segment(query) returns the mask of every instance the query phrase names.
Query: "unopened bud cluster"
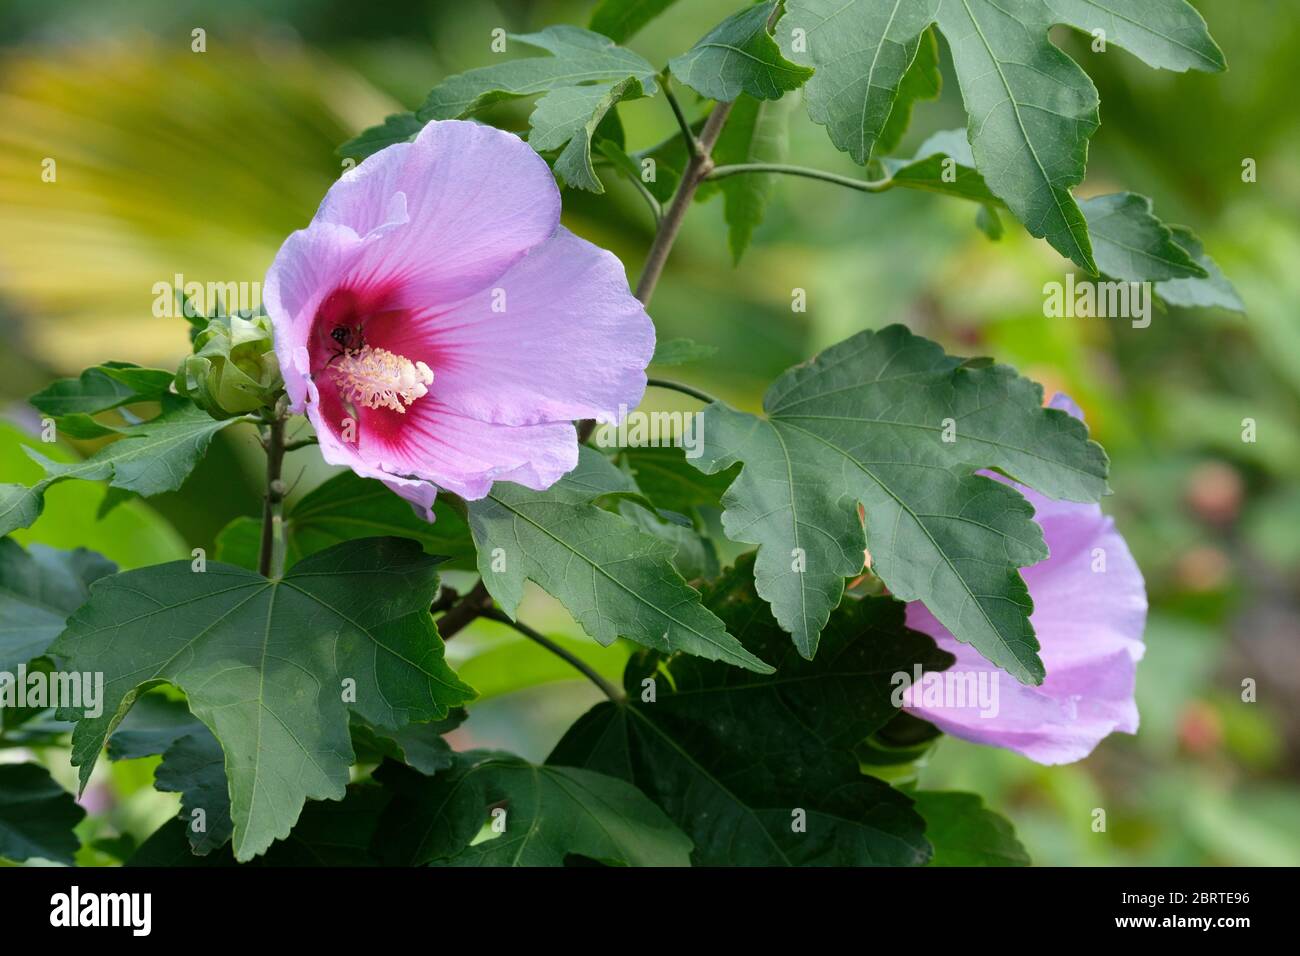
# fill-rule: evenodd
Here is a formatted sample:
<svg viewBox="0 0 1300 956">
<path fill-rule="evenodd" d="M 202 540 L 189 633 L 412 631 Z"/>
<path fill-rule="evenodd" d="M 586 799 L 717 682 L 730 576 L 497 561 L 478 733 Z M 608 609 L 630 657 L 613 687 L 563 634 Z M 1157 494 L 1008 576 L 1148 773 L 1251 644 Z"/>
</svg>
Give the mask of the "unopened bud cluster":
<svg viewBox="0 0 1300 956">
<path fill-rule="evenodd" d="M 270 318 L 263 315 L 246 318 L 235 315 L 214 317 L 194 338 L 194 353 L 182 361 L 174 381 L 178 392 L 189 397 L 215 418 L 226 418 L 272 405 L 283 384 L 274 348 Z"/>
</svg>

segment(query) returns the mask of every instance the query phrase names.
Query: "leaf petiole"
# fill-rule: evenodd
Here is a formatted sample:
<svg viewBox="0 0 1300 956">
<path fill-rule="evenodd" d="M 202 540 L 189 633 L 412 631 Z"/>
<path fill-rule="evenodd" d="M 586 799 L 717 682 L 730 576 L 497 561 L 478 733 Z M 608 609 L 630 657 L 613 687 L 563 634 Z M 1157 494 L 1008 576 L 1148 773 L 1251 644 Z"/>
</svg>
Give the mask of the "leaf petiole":
<svg viewBox="0 0 1300 956">
<path fill-rule="evenodd" d="M 795 176 L 822 181 L 869 193 L 883 193 L 895 187 L 896 183 L 892 179 L 876 180 L 863 180 L 812 168 L 786 164 L 764 163 L 720 165 L 704 176 L 706 180 L 713 181 L 736 175 L 751 174 L 778 174 Z"/>
<path fill-rule="evenodd" d="M 579 658 L 526 624 L 512 619 L 502 611 L 490 608 L 479 615 L 506 625 L 558 656 L 577 670 L 590 680 L 614 703 L 621 703 L 625 701 L 625 696 L 621 691 Z"/>
<path fill-rule="evenodd" d="M 678 392 L 696 399 L 706 404 L 713 404 L 719 402 L 717 398 L 702 390 L 686 384 L 664 379 L 650 378 L 647 381 L 648 386 Z"/>
</svg>

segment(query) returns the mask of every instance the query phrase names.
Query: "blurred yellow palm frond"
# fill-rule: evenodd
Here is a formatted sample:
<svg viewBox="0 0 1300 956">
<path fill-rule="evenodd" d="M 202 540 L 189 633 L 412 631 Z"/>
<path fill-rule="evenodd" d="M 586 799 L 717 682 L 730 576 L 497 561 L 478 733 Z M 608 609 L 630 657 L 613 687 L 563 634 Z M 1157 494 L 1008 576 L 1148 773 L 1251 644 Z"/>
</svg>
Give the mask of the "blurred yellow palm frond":
<svg viewBox="0 0 1300 956">
<path fill-rule="evenodd" d="M 205 54 L 161 48 L 158 39 L 142 35 L 85 46 L 54 48 L 7 57 L 0 65 L 0 296 L 20 348 L 52 371 L 67 373 L 110 357 L 170 367 L 187 348 L 184 322 L 154 317 L 155 285 L 183 274 L 185 281 L 259 283 L 284 236 L 306 223 L 342 166 L 332 150 L 356 131 L 398 107 L 346 68 L 297 45 L 255 46 L 232 50 L 212 43 Z"/>
</svg>

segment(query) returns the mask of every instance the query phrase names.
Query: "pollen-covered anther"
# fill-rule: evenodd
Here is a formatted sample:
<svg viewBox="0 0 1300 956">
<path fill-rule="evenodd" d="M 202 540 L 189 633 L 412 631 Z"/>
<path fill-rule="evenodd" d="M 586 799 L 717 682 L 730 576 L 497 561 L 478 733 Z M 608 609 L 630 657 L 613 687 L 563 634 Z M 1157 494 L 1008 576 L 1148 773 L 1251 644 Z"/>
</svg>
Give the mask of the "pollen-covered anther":
<svg viewBox="0 0 1300 956">
<path fill-rule="evenodd" d="M 434 377 L 430 368 L 422 361 L 413 362 L 405 357 L 381 348 L 364 347 L 348 350 L 333 364 L 341 398 L 356 405 L 375 409 L 383 407 L 402 413 L 417 399 L 425 395 Z"/>
</svg>

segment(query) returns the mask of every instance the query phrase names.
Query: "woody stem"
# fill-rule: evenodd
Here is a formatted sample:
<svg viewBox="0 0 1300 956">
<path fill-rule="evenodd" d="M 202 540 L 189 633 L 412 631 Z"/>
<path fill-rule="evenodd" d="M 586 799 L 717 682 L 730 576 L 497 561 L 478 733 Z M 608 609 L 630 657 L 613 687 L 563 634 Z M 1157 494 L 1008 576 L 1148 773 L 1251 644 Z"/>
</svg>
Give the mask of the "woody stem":
<svg viewBox="0 0 1300 956">
<path fill-rule="evenodd" d="M 567 650 L 526 624 L 512 619 L 503 612 L 495 609 L 490 609 L 480 615 L 506 625 L 559 657 L 594 683 L 612 702 L 621 703 L 625 698 L 622 692 L 585 662 Z"/>
<path fill-rule="evenodd" d="M 457 600 L 437 621 L 439 634 L 444 641 L 448 640 L 475 619 L 491 609 L 492 599 L 484 583 L 480 580 L 473 589 Z"/>
<path fill-rule="evenodd" d="M 264 577 L 277 578 L 283 574 L 285 561 L 285 543 L 283 513 L 283 504 L 286 490 L 281 475 L 286 446 L 285 441 L 285 420 L 282 410 L 277 409 L 275 416 L 269 423 L 263 439 L 267 457 L 267 477 L 259 561 L 259 571 Z"/>
<path fill-rule="evenodd" d="M 646 262 L 635 292 L 636 297 L 647 306 L 653 294 L 698 188 L 715 166 L 711 154 L 733 105 L 729 102 L 719 102 L 709 115 L 695 143 L 689 161 L 678 188 L 660 224 L 647 256 Z"/>
</svg>

